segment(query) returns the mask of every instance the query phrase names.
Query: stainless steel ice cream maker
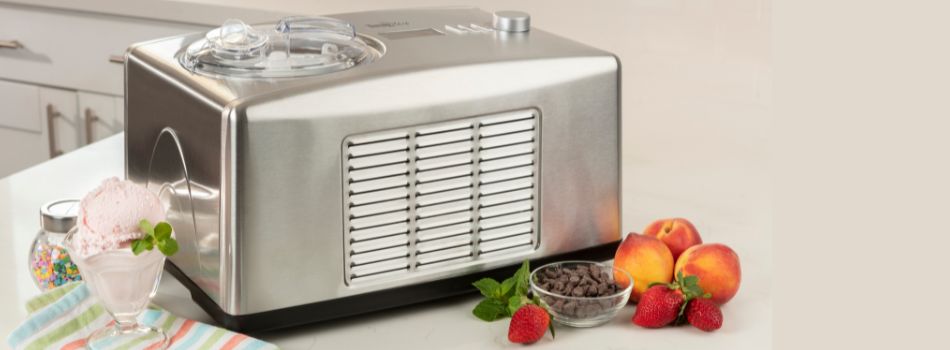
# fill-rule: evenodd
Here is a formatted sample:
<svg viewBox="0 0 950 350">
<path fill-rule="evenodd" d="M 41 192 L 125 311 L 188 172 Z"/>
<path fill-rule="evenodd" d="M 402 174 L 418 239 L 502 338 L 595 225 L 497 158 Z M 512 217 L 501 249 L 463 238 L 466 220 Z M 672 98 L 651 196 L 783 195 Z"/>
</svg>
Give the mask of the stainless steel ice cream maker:
<svg viewBox="0 0 950 350">
<path fill-rule="evenodd" d="M 531 27 L 528 14 L 453 8 L 364 12 L 314 18 L 294 17 L 255 27 L 233 20 L 207 33 L 184 35 L 138 44 L 129 49 L 126 66 L 126 168 L 128 178 L 159 193 L 182 248 L 166 267 L 190 289 L 195 300 L 226 328 L 249 330 L 274 328 L 340 317 L 468 292 L 477 276 L 506 273 L 523 260 L 543 261 L 568 256 L 611 257 L 620 238 L 620 64 L 613 54 Z"/>
</svg>

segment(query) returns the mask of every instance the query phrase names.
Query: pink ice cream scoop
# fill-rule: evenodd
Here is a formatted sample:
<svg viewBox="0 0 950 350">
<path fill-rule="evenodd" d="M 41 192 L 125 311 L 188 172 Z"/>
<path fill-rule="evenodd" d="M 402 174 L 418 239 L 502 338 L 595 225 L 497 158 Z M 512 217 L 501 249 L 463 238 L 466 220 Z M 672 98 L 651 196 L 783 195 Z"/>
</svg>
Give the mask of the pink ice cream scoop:
<svg viewBox="0 0 950 350">
<path fill-rule="evenodd" d="M 101 185 L 86 195 L 81 201 L 78 215 L 77 230 L 74 239 L 74 254 L 84 257 L 93 255 L 105 251 L 119 248 L 128 247 L 131 241 L 143 237 L 139 224 L 142 219 L 146 219 L 153 224 L 166 220 L 165 214 L 158 197 L 143 187 L 126 180 L 121 180 L 113 177 L 103 181 Z"/>
</svg>

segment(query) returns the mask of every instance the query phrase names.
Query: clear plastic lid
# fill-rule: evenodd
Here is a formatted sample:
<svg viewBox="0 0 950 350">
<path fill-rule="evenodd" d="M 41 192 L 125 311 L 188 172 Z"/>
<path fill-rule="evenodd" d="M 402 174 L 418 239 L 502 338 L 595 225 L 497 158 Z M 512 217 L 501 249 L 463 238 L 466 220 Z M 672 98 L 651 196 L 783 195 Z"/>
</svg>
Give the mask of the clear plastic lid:
<svg viewBox="0 0 950 350">
<path fill-rule="evenodd" d="M 239 20 L 229 19 L 220 27 L 207 32 L 205 37 L 194 42 L 179 56 L 180 63 L 186 68 L 194 72 L 232 77 L 259 78 L 297 77 L 324 74 L 343 70 L 369 63 L 383 55 L 382 45 L 373 39 L 357 35 L 352 24 L 341 20 L 323 17 L 288 17 L 281 19 L 274 28 L 254 28 Z"/>
</svg>

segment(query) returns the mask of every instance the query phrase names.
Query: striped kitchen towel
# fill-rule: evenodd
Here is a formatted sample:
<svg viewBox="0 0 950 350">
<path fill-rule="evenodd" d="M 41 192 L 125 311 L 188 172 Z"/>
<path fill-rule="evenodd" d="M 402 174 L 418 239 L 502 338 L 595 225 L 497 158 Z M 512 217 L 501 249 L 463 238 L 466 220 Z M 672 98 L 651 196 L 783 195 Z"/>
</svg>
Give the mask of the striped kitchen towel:
<svg viewBox="0 0 950 350">
<path fill-rule="evenodd" d="M 30 300 L 27 304 L 29 315 L 26 321 L 13 331 L 8 338 L 8 343 L 12 349 L 79 349 L 84 348 L 86 337 L 94 331 L 112 324 L 112 318 L 90 293 L 83 282 L 74 282 L 51 290 Z M 170 338 L 170 345 L 168 349 L 278 349 L 274 345 L 237 333 L 195 321 L 177 317 L 168 312 L 153 305 L 139 316 L 140 323 L 147 325 L 162 328 Z M 148 344 L 141 341 L 132 340 L 122 344 L 112 344 L 114 349 L 145 349 Z"/>
</svg>

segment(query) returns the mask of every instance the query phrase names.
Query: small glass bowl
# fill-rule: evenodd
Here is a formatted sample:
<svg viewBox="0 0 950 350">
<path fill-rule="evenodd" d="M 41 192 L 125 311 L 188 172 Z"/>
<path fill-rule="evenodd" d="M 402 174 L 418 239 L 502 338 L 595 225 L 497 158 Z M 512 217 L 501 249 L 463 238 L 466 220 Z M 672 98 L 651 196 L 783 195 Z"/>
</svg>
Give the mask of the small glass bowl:
<svg viewBox="0 0 950 350">
<path fill-rule="evenodd" d="M 633 287 L 633 280 L 631 275 L 623 269 L 602 263 L 590 261 L 564 261 L 544 265 L 534 270 L 529 277 L 532 292 L 540 297 L 541 302 L 545 305 L 555 321 L 561 324 L 573 327 L 594 327 L 605 323 L 612 319 L 627 303 Z M 579 297 L 564 295 L 543 289 L 539 284 L 538 275 L 550 269 L 575 268 L 580 266 L 596 266 L 606 271 L 611 271 L 608 278 L 612 283 L 617 276 L 622 276 L 618 280 L 622 281 L 627 280 L 626 284 L 617 282 L 624 288 L 613 294 L 596 297 L 583 296 Z"/>
</svg>

